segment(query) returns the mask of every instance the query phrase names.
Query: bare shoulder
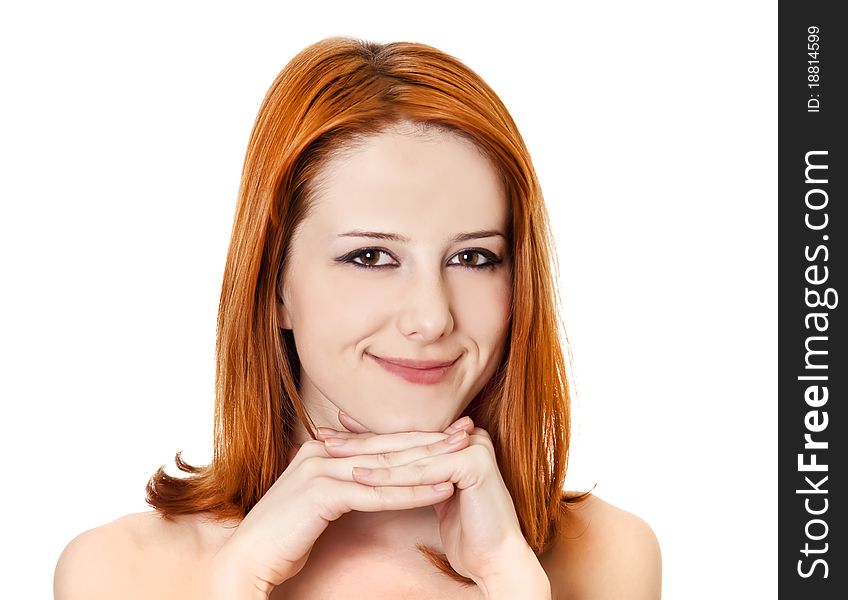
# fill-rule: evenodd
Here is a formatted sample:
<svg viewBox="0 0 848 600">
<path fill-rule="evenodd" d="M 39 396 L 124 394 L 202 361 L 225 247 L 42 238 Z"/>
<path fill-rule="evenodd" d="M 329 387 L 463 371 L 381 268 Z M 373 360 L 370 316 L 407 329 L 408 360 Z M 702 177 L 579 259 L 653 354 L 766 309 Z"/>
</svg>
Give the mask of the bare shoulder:
<svg viewBox="0 0 848 600">
<path fill-rule="evenodd" d="M 53 583 L 55 600 L 63 600 L 148 597 L 159 584 L 166 584 L 169 573 L 189 556 L 195 546 L 192 526 L 189 520 L 166 521 L 155 510 L 125 515 L 108 523 L 82 532 L 66 545 L 56 564 Z"/>
<path fill-rule="evenodd" d="M 607 502 L 593 494 L 583 502 L 571 506 L 563 513 L 560 537 L 541 561 L 551 581 L 554 599 L 601 599 L 656 600 L 661 597 L 661 553 L 657 538 L 651 527 L 639 517 Z"/>
</svg>

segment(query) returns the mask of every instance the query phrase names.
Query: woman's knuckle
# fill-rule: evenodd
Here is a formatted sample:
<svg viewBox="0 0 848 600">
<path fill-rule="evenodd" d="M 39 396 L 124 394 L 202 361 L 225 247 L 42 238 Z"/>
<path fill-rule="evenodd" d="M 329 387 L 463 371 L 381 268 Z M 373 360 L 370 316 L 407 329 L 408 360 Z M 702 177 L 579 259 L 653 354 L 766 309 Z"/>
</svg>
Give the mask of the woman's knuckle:
<svg viewBox="0 0 848 600">
<path fill-rule="evenodd" d="M 484 429 L 483 428 L 475 427 L 472 433 L 474 435 L 479 435 L 491 441 L 491 437 L 489 433 Z"/>
<path fill-rule="evenodd" d="M 388 468 L 394 466 L 393 453 L 391 452 L 382 452 L 376 455 L 378 464 L 383 467 Z"/>
<path fill-rule="evenodd" d="M 301 472 L 306 476 L 310 478 L 315 477 L 321 472 L 323 459 L 317 456 L 308 456 L 301 461 L 300 468 Z"/>
<path fill-rule="evenodd" d="M 368 488 L 375 504 L 379 507 L 383 508 L 389 505 L 390 501 L 387 492 L 385 488 L 381 486 L 374 486 Z"/>
<path fill-rule="evenodd" d="M 309 456 L 318 455 L 322 455 L 324 451 L 324 442 L 317 440 L 312 440 L 310 439 L 303 443 L 301 449 L 301 453 L 305 454 Z"/>
<path fill-rule="evenodd" d="M 480 461 L 487 460 L 490 456 L 489 449 L 485 445 L 481 444 L 476 444 L 470 446 L 466 448 L 466 451 L 471 457 L 474 461 Z"/>
<path fill-rule="evenodd" d="M 428 466 L 424 463 L 415 463 L 411 465 L 414 471 L 415 481 L 422 482 L 426 480 Z"/>
</svg>

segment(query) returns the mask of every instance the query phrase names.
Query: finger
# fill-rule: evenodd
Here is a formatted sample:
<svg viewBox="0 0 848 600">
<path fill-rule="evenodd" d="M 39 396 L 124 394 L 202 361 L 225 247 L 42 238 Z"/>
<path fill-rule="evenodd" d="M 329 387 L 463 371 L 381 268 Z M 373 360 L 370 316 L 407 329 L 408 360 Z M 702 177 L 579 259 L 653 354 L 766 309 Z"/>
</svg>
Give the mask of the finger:
<svg viewBox="0 0 848 600">
<path fill-rule="evenodd" d="M 468 416 L 463 416 L 445 429 L 445 433 L 452 433 L 461 429 L 465 429 L 470 433 L 474 426 L 472 419 Z"/>
<path fill-rule="evenodd" d="M 442 482 L 454 482 L 459 489 L 465 489 L 476 485 L 489 478 L 492 473 L 497 470 L 495 458 L 485 444 L 479 441 L 478 435 L 467 437 L 469 442 L 461 451 L 449 454 L 438 454 L 405 464 L 366 470 L 356 468 L 352 470 L 353 479 L 367 485 L 382 486 L 398 486 L 433 485 Z"/>
<path fill-rule="evenodd" d="M 419 447 L 425 447 L 445 440 L 450 436 L 440 432 L 398 432 L 400 433 L 384 434 L 367 437 L 349 437 L 345 438 L 335 437 L 325 439 L 324 441 L 328 454 L 335 457 L 344 457 L 362 455 L 373 455 L 400 452 Z M 467 432 L 461 431 L 467 436 Z"/>
<path fill-rule="evenodd" d="M 379 435 L 369 431 L 365 433 L 360 433 L 348 431 L 341 431 L 327 427 L 318 427 L 316 433 L 316 437 L 322 441 L 330 437 L 350 438 L 364 435 L 368 436 Z M 470 417 L 464 416 L 445 429 L 443 433 L 448 435 L 463 429 L 471 434 L 477 429 Z"/>
<path fill-rule="evenodd" d="M 338 416 L 340 424 L 341 424 L 348 429 L 353 432 L 360 433 L 365 433 L 370 431 L 370 430 L 348 415 L 340 410 Z"/>
<path fill-rule="evenodd" d="M 353 477 L 355 468 L 364 469 L 387 469 L 418 463 L 424 459 L 456 452 L 469 446 L 471 438 L 463 430 L 452 436 L 427 445 L 413 447 L 406 450 L 391 452 L 384 452 L 376 454 L 366 454 L 351 456 L 346 459 L 345 466 L 349 466 L 351 479 Z"/>
<path fill-rule="evenodd" d="M 294 444 L 288 448 L 286 455 L 288 460 L 287 467 L 288 468 L 296 463 L 301 463 L 305 460 L 313 458 L 327 458 L 328 455 L 324 446 L 323 442 L 311 439 L 301 444 Z"/>
<path fill-rule="evenodd" d="M 359 467 L 375 469 L 405 465 L 426 458 L 457 451 L 469 446 L 470 438 L 465 432 L 457 432 L 463 434 L 458 441 L 451 443 L 445 438 L 431 444 L 416 446 L 402 451 L 355 455 L 348 457 L 339 457 L 329 456 L 329 450 L 322 448 L 310 448 L 304 460 L 303 467 L 314 476 L 318 475 L 337 480 L 354 482 L 353 467 Z M 307 442 L 307 444 L 320 444 L 320 442 Z"/>
<path fill-rule="evenodd" d="M 441 482 L 452 481 L 453 477 L 452 471 L 445 475 L 438 475 L 433 470 L 429 470 L 426 465 L 416 464 L 397 467 L 389 469 L 383 468 L 364 470 L 357 467 L 353 469 L 353 478 L 356 482 L 375 487 L 402 487 L 426 485 L 434 485 Z"/>
<path fill-rule="evenodd" d="M 486 430 L 479 427 L 474 427 L 469 431 L 469 435 L 477 435 L 482 437 L 490 442 L 492 441 L 491 436 Z"/>
<path fill-rule="evenodd" d="M 364 469 L 357 467 L 352 470 L 354 480 L 367 485 L 382 487 L 398 487 L 433 485 L 443 482 L 453 482 L 460 483 L 461 473 L 469 472 L 465 453 L 457 453 L 449 458 L 445 456 L 433 457 L 408 464 L 388 468 Z"/>
<path fill-rule="evenodd" d="M 300 445 L 294 444 L 288 451 L 289 462 L 292 462 L 296 458 L 303 460 L 314 457 L 321 458 L 327 458 L 328 456 L 323 442 L 310 439 Z"/>
<path fill-rule="evenodd" d="M 407 509 L 428 506 L 444 501 L 452 496 L 454 492 L 454 485 L 447 486 L 442 490 L 437 490 L 432 485 L 400 487 L 373 487 L 354 482 L 334 482 L 328 493 L 323 496 L 327 502 L 337 505 L 329 509 L 334 512 L 346 512 L 351 509 L 363 512 L 376 512 Z M 339 502 L 345 506 L 339 507 Z"/>
<path fill-rule="evenodd" d="M 362 433 L 352 432 L 344 430 L 340 431 L 339 430 L 327 427 L 318 427 L 316 433 L 316 438 L 322 441 L 330 437 L 349 438 L 366 436 L 364 437 L 370 437 L 378 434 L 371 432 Z"/>
</svg>

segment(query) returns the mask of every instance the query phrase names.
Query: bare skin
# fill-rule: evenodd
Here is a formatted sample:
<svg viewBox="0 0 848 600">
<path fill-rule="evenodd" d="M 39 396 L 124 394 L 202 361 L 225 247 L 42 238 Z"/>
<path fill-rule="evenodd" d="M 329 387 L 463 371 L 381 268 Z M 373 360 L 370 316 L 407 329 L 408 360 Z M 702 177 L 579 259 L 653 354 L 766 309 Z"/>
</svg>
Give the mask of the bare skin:
<svg viewBox="0 0 848 600">
<path fill-rule="evenodd" d="M 65 549 L 54 583 L 57 600 L 113 598 L 179 600 L 202 599 L 202 586 L 211 557 L 229 538 L 233 531 L 202 514 L 183 516 L 167 522 L 155 511 L 130 514 L 79 535 Z M 433 511 L 427 508 L 381 514 L 405 534 L 402 538 L 362 537 L 363 530 L 344 516 L 331 524 L 315 545 L 305 570 L 273 591 L 271 599 L 367 598 L 376 600 L 402 597 L 410 599 L 483 598 L 478 588 L 467 588 L 441 575 L 413 548 L 417 540 L 440 549 Z M 659 548 L 653 532 L 641 519 L 594 496 L 566 514 L 562 537 L 540 560 L 550 580 L 554 600 L 613 599 L 655 600 L 660 597 L 661 568 Z"/>
<path fill-rule="evenodd" d="M 373 433 L 442 431 L 460 415 L 493 374 L 505 349 L 512 284 L 506 229 L 509 221 L 508 205 L 494 168 L 469 143 L 446 135 L 419 137 L 403 129 L 379 135 L 351 156 L 331 164 L 324 174 L 321 197 L 293 240 L 287 276 L 279 280 L 278 326 L 293 330 L 301 363 L 301 398 L 315 425 L 343 429 L 337 417 L 340 408 Z M 56 600 L 83 598 L 202 598 L 211 559 L 230 539 L 238 523 L 219 524 L 194 514 L 166 522 L 155 511 L 130 515 L 80 535 L 68 545 L 56 568 Z M 437 518 L 432 506 L 405 510 L 372 512 L 351 511 L 333 521 L 318 537 L 301 571 L 273 589 L 272 599 L 365 598 L 482 598 L 480 588 L 463 586 L 438 572 L 415 548 L 417 541 L 442 552 Z M 653 532 L 638 518 L 594 497 L 567 515 L 563 538 L 539 561 L 549 577 L 554 598 L 655 599 L 659 597 L 659 552 Z M 372 356 L 427 360 L 456 359 L 449 375 L 436 385 L 416 385 L 384 370 Z M 283 504 L 265 512 L 272 521 L 288 512 Z M 311 437 L 298 423 L 294 441 L 300 445 Z M 390 233 L 395 237 L 362 237 L 362 231 Z M 267 531 L 265 520 L 251 530 Z"/>
</svg>

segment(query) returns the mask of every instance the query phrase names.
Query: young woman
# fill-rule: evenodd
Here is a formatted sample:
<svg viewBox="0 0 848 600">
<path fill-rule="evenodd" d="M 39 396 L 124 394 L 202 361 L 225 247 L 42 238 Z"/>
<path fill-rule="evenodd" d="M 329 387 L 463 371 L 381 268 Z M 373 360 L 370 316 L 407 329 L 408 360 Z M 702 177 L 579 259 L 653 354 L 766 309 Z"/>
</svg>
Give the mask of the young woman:
<svg viewBox="0 0 848 600">
<path fill-rule="evenodd" d="M 221 295 L 218 326 L 214 459 L 200 468 L 175 460 L 188 477 L 172 478 L 161 467 L 149 481 L 147 501 L 156 510 L 126 516 L 80 535 L 68 544 L 57 565 L 53 589 L 58 600 L 102 598 L 310 599 L 327 598 L 655 599 L 660 597 L 660 554 L 655 535 L 644 521 L 591 495 L 563 492 L 569 441 L 569 390 L 552 265 L 555 256 L 542 195 L 526 147 L 505 106 L 480 77 L 456 59 L 421 43 L 380 44 L 332 37 L 303 50 L 278 75 L 262 104 L 249 142 Z"/>
</svg>

